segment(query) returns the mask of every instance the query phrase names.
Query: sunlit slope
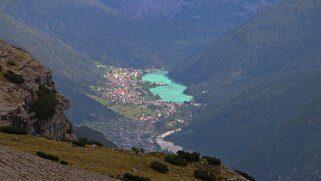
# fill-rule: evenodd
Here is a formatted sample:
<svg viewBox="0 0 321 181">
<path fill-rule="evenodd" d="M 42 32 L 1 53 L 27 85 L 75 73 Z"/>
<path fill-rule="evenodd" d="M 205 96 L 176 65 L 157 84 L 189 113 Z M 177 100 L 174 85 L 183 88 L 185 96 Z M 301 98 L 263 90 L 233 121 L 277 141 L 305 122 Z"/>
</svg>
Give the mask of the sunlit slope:
<svg viewBox="0 0 321 181">
<path fill-rule="evenodd" d="M 157 161 L 164 163 L 164 154 L 154 153 L 142 155 L 127 151 L 122 150 L 102 148 L 93 146 L 86 146 L 86 148 L 82 148 L 74 146 L 70 143 L 64 142 L 60 142 L 43 138 L 30 136 L 19 136 L 0 133 L 0 145 L 5 146 L 33 154 L 40 150 L 44 151 L 44 152 L 53 154 L 64 160 L 68 161 L 70 165 L 75 166 L 94 172 L 111 176 L 121 175 L 127 172 L 137 175 L 148 177 L 155 181 L 169 180 L 173 181 L 182 179 L 188 181 L 196 180 L 193 177 L 193 171 L 198 168 L 207 168 L 207 163 L 195 163 L 183 167 L 173 166 L 167 163 L 170 170 L 168 173 L 164 174 L 156 172 L 149 167 L 150 162 Z M 234 177 L 239 177 L 236 173 L 231 171 L 223 166 L 212 169 L 212 172 L 216 173 L 217 177 L 223 180 Z M 247 179 L 240 178 L 236 179 L 241 181 Z"/>
</svg>

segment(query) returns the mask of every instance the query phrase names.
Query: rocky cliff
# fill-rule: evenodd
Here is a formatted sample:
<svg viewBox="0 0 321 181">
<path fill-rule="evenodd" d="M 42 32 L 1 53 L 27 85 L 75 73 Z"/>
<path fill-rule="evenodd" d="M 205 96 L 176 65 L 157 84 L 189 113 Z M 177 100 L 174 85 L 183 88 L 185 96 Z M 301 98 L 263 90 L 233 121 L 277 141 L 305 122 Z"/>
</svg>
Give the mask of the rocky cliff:
<svg viewBox="0 0 321 181">
<path fill-rule="evenodd" d="M 64 112 L 69 106 L 69 102 L 62 96 L 56 93 L 55 85 L 52 79 L 52 72 L 44 67 L 34 58 L 22 49 L 11 46 L 0 40 L 0 127 L 12 127 L 26 129 L 29 134 L 44 136 L 49 138 L 58 139 L 73 139 L 74 137 L 72 131 L 71 125 L 65 117 Z M 52 102 L 45 102 L 49 99 L 44 99 L 40 101 L 40 96 L 52 96 Z M 51 94 L 49 95 L 44 95 L 39 93 L 40 88 Z M 37 101 L 37 108 L 34 106 Z"/>
</svg>

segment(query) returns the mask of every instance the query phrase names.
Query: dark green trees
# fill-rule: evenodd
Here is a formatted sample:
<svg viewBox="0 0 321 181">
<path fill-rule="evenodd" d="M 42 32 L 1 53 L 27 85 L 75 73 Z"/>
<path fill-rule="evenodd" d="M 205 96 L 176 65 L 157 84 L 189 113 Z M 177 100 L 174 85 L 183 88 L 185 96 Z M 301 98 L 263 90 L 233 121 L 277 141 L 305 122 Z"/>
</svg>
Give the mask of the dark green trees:
<svg viewBox="0 0 321 181">
<path fill-rule="evenodd" d="M 32 110 L 36 113 L 36 117 L 41 121 L 50 119 L 51 118 L 52 118 L 55 113 L 55 109 L 58 103 L 58 101 L 56 97 L 56 92 L 55 90 L 51 90 L 48 88 L 43 86 L 39 86 L 39 88 L 37 92 L 38 99 L 33 102 L 32 106 Z"/>
<path fill-rule="evenodd" d="M 212 174 L 207 172 L 208 171 L 202 170 L 195 170 L 194 173 L 194 177 L 201 180 L 208 181 L 216 181 L 216 179 L 215 175 Z"/>
<path fill-rule="evenodd" d="M 24 79 L 22 76 L 17 74 L 10 70 L 8 71 L 4 74 L 4 77 L 9 81 L 16 84 L 20 84 L 24 83 L 25 80 Z"/>
<path fill-rule="evenodd" d="M 157 161 L 154 161 L 150 163 L 150 167 L 155 170 L 161 173 L 167 173 L 169 170 L 167 166 Z"/>
</svg>

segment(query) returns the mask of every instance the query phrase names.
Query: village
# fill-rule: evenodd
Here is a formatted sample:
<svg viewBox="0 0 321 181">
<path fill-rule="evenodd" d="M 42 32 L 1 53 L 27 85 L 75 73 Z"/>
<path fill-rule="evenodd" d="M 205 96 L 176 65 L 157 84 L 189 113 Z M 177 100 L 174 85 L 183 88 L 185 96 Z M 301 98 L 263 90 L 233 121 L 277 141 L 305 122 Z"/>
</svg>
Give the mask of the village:
<svg viewBox="0 0 321 181">
<path fill-rule="evenodd" d="M 94 128 L 99 130 L 114 141 L 119 145 L 124 148 L 130 149 L 131 147 L 138 146 L 144 148 L 148 151 L 153 151 L 157 150 L 157 145 L 154 141 L 154 138 L 158 135 L 156 125 L 160 122 L 176 122 L 180 124 L 184 123 L 184 118 L 177 119 L 177 114 L 183 105 L 171 102 L 167 102 L 163 101 L 158 97 L 152 94 L 149 90 L 150 88 L 161 85 L 158 83 L 151 83 L 142 81 L 142 77 L 147 73 L 157 71 L 157 69 L 132 69 L 111 67 L 104 66 L 100 68 L 105 81 L 104 84 L 96 87 L 92 87 L 96 95 L 91 97 L 97 100 L 97 99 L 110 109 L 123 116 L 128 119 L 118 121 L 112 125 L 105 125 L 106 123 L 95 123 Z M 104 129 L 108 126 L 108 130 Z M 117 128 L 112 129 L 113 126 Z"/>
<path fill-rule="evenodd" d="M 156 71 L 155 69 L 140 70 L 136 69 L 116 68 L 111 68 L 103 75 L 106 80 L 106 87 L 98 87 L 96 90 L 99 97 L 106 99 L 109 103 L 111 108 L 116 107 L 112 105 L 121 105 L 127 108 L 132 107 L 133 108 L 125 111 L 128 113 L 124 113 L 121 108 L 115 111 L 131 119 L 137 120 L 139 121 L 155 123 L 160 117 L 164 118 L 168 118 L 177 111 L 180 106 L 181 105 L 170 102 L 166 102 L 162 101 L 158 98 L 150 93 L 148 89 L 156 85 L 156 83 L 151 83 L 145 82 L 141 80 L 142 76 L 147 72 Z"/>
</svg>

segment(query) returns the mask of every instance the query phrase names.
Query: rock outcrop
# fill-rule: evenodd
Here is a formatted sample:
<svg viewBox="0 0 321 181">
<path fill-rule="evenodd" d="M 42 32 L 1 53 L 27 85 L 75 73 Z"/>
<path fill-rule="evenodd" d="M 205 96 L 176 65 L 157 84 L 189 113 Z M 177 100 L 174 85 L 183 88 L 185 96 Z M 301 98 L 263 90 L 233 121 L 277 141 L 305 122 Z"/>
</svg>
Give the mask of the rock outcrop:
<svg viewBox="0 0 321 181">
<path fill-rule="evenodd" d="M 64 111 L 69 107 L 69 103 L 67 99 L 55 92 L 57 103 L 54 108 L 54 113 L 52 117 L 45 120 L 40 120 L 36 115 L 32 108 L 33 103 L 37 98 L 37 92 L 40 86 L 45 87 L 49 90 L 55 91 L 55 85 L 52 79 L 52 72 L 43 66 L 35 59 L 24 50 L 9 45 L 2 41 L 0 41 L 0 127 L 8 127 L 23 128 L 27 130 L 30 134 L 43 136 L 55 139 L 74 139 L 70 122 L 65 118 Z M 14 80 L 10 80 L 6 74 L 10 73 Z M 19 79 L 19 81 L 14 81 L 15 79 Z"/>
</svg>

